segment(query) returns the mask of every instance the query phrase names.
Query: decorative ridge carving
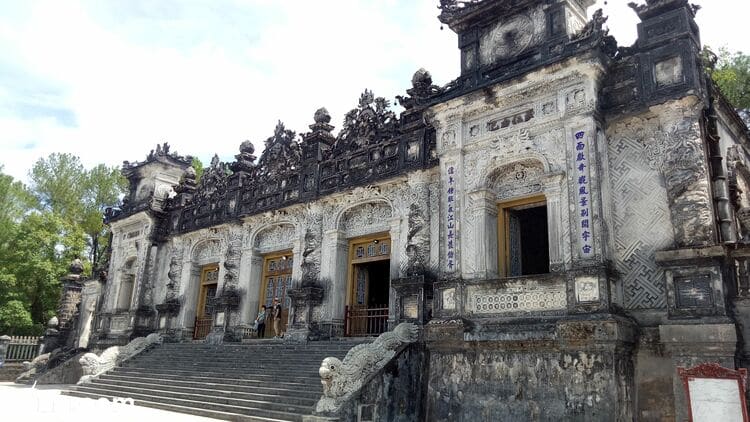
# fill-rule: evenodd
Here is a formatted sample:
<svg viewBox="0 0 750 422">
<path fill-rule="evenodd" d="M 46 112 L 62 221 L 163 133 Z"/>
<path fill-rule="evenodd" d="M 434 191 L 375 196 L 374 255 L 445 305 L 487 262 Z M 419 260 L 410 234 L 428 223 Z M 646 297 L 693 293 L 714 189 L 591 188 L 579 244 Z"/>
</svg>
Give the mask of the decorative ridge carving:
<svg viewBox="0 0 750 422">
<path fill-rule="evenodd" d="M 228 177 L 231 173 L 227 164 L 220 161 L 219 157 L 215 154 L 211 161 L 210 166 L 205 169 L 195 191 L 194 202 L 203 202 L 209 199 L 215 195 L 220 195 L 226 190 Z"/>
<path fill-rule="evenodd" d="M 390 105 L 389 101 L 382 97 L 375 97 L 372 91 L 366 89 L 360 96 L 358 107 L 349 111 L 345 116 L 343 127 L 334 145 L 334 155 L 361 150 L 366 146 L 375 144 L 394 138 L 397 132 L 398 119 L 395 113 L 389 109 Z"/>
<path fill-rule="evenodd" d="M 284 172 L 298 170 L 301 162 L 301 152 L 299 143 L 296 140 L 296 135 L 294 131 L 286 129 L 283 123 L 279 120 L 274 131 L 274 135 L 266 139 L 265 144 L 265 148 L 253 173 L 254 179 L 258 181 L 262 181 L 277 177 Z"/>
<path fill-rule="evenodd" d="M 645 0 L 646 4 L 640 4 L 633 2 L 628 3 L 628 6 L 636 12 L 641 20 L 645 20 L 674 9 L 689 6 L 689 10 L 694 18 L 696 16 L 697 12 L 701 8 L 699 5 L 689 4 L 688 0 Z"/>
<path fill-rule="evenodd" d="M 182 156 L 174 152 L 170 152 L 170 146 L 166 141 L 162 144 L 157 144 L 155 149 L 152 149 L 145 160 L 141 162 L 135 161 L 136 162 L 123 161 L 122 173 L 126 178 L 136 168 L 148 163 L 156 161 L 174 160 L 182 164 L 190 164 L 192 161 L 192 156 Z"/>
</svg>

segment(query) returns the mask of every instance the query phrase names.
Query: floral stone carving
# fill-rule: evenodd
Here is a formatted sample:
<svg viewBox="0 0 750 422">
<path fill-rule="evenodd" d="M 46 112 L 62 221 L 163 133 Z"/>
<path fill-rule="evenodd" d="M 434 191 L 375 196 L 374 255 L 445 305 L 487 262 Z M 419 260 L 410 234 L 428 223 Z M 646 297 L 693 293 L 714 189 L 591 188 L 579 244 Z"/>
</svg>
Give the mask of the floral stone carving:
<svg viewBox="0 0 750 422">
<path fill-rule="evenodd" d="M 397 350 L 403 345 L 416 342 L 419 336 L 419 327 L 411 323 L 401 323 L 392 331 L 381 334 L 373 343 L 357 345 L 349 351 L 343 361 L 333 357 L 328 357 L 323 360 L 319 372 L 324 389 L 324 393 L 317 405 L 316 412 L 321 413 L 337 412 L 343 403 L 353 394 L 357 392 L 371 376 L 384 367 L 390 360 L 394 358 Z"/>
</svg>

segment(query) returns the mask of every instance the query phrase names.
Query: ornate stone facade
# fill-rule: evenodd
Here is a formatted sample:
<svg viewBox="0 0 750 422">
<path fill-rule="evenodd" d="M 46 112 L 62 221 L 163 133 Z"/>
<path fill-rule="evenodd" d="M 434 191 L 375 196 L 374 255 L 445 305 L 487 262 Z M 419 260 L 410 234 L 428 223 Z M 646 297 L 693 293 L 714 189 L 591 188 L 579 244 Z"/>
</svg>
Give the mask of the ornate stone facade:
<svg viewBox="0 0 750 422">
<path fill-rule="evenodd" d="M 109 275 L 93 316 L 91 342 L 97 347 L 125 343 L 132 336 L 159 331 L 167 341 L 192 341 L 202 323 L 215 341 L 242 341 L 261 306 L 277 295 L 283 297 L 288 339 L 304 342 L 351 334 L 356 310 L 368 309 L 363 288 L 378 286 L 372 293 L 388 305 L 380 328 L 393 328 L 406 321 L 425 327 L 417 348 L 390 360 L 424 370 L 424 420 L 520 420 L 528 417 L 590 420 L 683 419 L 676 366 L 714 358 L 747 366 L 750 359 L 744 341 L 735 349 L 729 326 L 750 339 L 750 214 L 747 127 L 705 77 L 694 10 L 685 0 L 657 0 L 632 5 L 641 20 L 637 44 L 620 49 L 604 28 L 601 11 L 586 19 L 591 0 L 441 0 L 440 19 L 459 35 L 461 74 L 443 87 L 435 85 L 428 70 L 418 69 L 405 96 L 396 97 L 404 109 L 398 116 L 386 99 L 365 90 L 337 133 L 325 108 L 315 111 L 309 130 L 300 136 L 279 122 L 258 157 L 252 142 L 243 141 L 233 162 L 223 164 L 216 155 L 199 181 L 187 159 L 160 145 L 143 163 L 126 163 L 122 172 L 130 179 L 130 194 L 121 209 L 106 212 L 113 236 Z M 336 400 L 367 386 L 339 387 L 330 379 L 325 397 Z M 722 339 L 717 349 L 706 346 L 717 332 Z M 338 403 L 320 409 L 335 413 Z M 670 385 L 674 391 L 649 390 Z"/>
</svg>

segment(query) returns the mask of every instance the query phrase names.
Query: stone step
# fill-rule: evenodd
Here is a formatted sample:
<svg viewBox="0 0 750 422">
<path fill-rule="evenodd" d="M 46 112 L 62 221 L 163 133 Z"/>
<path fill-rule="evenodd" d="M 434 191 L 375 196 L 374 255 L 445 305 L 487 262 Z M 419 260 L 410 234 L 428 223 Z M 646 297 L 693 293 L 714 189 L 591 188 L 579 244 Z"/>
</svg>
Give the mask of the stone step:
<svg viewBox="0 0 750 422">
<path fill-rule="evenodd" d="M 276 380 L 293 380 L 297 381 L 304 380 L 311 380 L 319 382 L 320 379 L 317 368 L 314 371 L 312 368 L 306 371 L 288 371 L 281 369 L 265 369 L 262 371 L 239 371 L 232 368 L 209 368 L 193 367 L 195 368 L 162 366 L 162 367 L 145 368 L 137 367 L 126 367 L 116 368 L 124 370 L 131 369 L 143 373 L 145 372 L 149 373 L 156 372 L 162 374 L 190 375 L 198 373 L 205 376 L 236 377 L 246 379 L 253 379 L 273 381 Z"/>
<path fill-rule="evenodd" d="M 123 367 L 158 368 L 169 368 L 173 369 L 188 368 L 207 371 L 228 369 L 239 372 L 252 373 L 261 372 L 259 373 L 280 372 L 288 373 L 307 372 L 317 372 L 321 362 L 313 362 L 306 364 L 302 364 L 288 363 L 283 361 L 260 363 L 241 363 L 228 361 L 224 362 L 197 362 L 183 361 L 175 362 L 171 361 L 167 362 L 161 362 L 157 361 L 141 361 L 129 362 L 123 365 Z"/>
<path fill-rule="evenodd" d="M 148 380 L 152 382 L 159 380 L 166 382 L 185 382 L 205 384 L 210 383 L 219 383 L 226 386 L 233 385 L 240 387 L 249 388 L 268 385 L 269 381 L 265 379 L 241 378 L 225 378 L 213 376 L 203 376 L 199 374 L 185 375 L 133 372 L 124 372 L 116 370 L 99 376 L 101 378 L 126 379 L 133 379 Z M 311 381 L 297 382 L 289 380 L 278 380 L 274 381 L 274 386 L 291 390 L 318 391 L 322 391 L 322 387 L 320 387 L 320 380 L 313 382 Z"/>
<path fill-rule="evenodd" d="M 285 395 L 316 400 L 320 398 L 322 394 L 322 388 L 318 391 L 313 391 L 305 385 L 301 385 L 297 388 L 287 387 L 280 387 L 276 385 L 270 386 L 264 385 L 267 383 L 259 384 L 254 383 L 246 384 L 241 384 L 201 381 L 185 381 L 178 379 L 144 378 L 140 377 L 133 377 L 105 374 L 92 381 L 94 383 L 104 383 L 116 385 L 141 385 L 155 386 L 159 385 L 161 389 L 167 390 L 178 389 L 191 389 L 215 391 L 252 392 L 248 394 L 261 394 L 285 396 Z"/>
<path fill-rule="evenodd" d="M 167 362 L 182 363 L 193 363 L 197 362 L 214 363 L 222 363 L 249 364 L 254 363 L 266 365 L 270 364 L 277 365 L 285 364 L 290 365 L 317 365 L 329 356 L 340 357 L 335 355 L 329 355 L 327 356 L 313 356 L 309 357 L 295 356 L 273 357 L 258 358 L 257 356 L 244 358 L 240 357 L 222 358 L 211 358 L 203 356 L 188 357 L 160 356 L 145 356 L 131 360 L 126 363 L 145 363 L 156 362 L 163 363 Z"/>
<path fill-rule="evenodd" d="M 199 375 L 208 379 L 215 378 L 230 378 L 248 380 L 255 380 L 261 382 L 266 382 L 270 381 L 279 382 L 288 382 L 291 380 L 296 383 L 302 383 L 310 385 L 320 383 L 320 378 L 318 374 L 293 374 L 294 378 L 281 378 L 279 374 L 273 374 L 269 373 L 263 374 L 246 374 L 229 371 L 200 371 Z M 155 374 L 161 375 L 177 376 L 181 379 L 191 376 L 197 375 L 197 371 L 191 370 L 182 370 L 163 368 L 157 370 L 145 368 L 122 367 L 113 369 L 113 373 L 121 374 L 126 373 L 137 375 L 144 375 Z"/>
<path fill-rule="evenodd" d="M 312 408 L 296 409 L 291 411 L 287 410 L 270 409 L 266 407 L 268 403 L 261 402 L 255 403 L 245 403 L 245 405 L 237 403 L 218 403 L 207 401 L 202 398 L 193 398 L 175 397 L 166 395 L 144 394 L 128 392 L 123 392 L 118 390 L 96 389 L 90 387 L 80 386 L 76 386 L 75 390 L 68 390 L 72 392 L 81 392 L 116 397 L 125 397 L 134 399 L 136 405 L 142 400 L 200 408 L 238 414 L 281 419 L 301 420 L 301 416 L 312 412 Z"/>
<path fill-rule="evenodd" d="M 250 414 L 242 414 L 229 411 L 223 411 L 203 408 L 201 402 L 191 402 L 187 401 L 181 404 L 167 403 L 140 399 L 136 401 L 136 405 L 194 415 L 239 422 L 298 422 L 302 420 L 301 416 L 297 415 L 290 415 L 286 418 L 263 416 L 254 416 Z M 68 390 L 61 393 L 74 397 L 78 397 L 94 399 L 104 398 L 111 399 L 114 397 L 122 397 L 109 394 L 99 394 Z"/>
<path fill-rule="evenodd" d="M 261 407 L 268 410 L 298 413 L 308 413 L 317 401 L 312 399 L 295 399 L 291 397 L 274 396 L 270 397 L 247 397 L 237 392 L 226 392 L 226 396 L 210 390 L 198 391 L 194 389 L 189 392 L 174 391 L 169 389 L 164 389 L 159 385 L 146 388 L 95 383 L 76 386 L 74 390 L 91 392 L 102 391 L 115 391 L 127 398 L 137 396 L 174 398 L 199 401 L 223 405 L 233 405 L 245 407 Z"/>
</svg>

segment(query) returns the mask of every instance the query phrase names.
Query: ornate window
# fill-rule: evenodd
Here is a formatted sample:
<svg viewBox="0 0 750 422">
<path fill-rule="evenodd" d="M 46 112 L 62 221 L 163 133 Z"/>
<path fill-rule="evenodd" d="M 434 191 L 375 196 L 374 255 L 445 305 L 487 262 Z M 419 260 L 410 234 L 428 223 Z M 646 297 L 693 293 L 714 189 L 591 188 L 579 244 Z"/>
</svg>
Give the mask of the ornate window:
<svg viewBox="0 0 750 422">
<path fill-rule="evenodd" d="M 518 200 L 502 202 L 498 205 L 498 255 L 499 271 L 501 276 L 510 277 L 538 274 L 544 274 L 549 272 L 549 248 L 547 216 L 547 204 L 544 196 L 534 196 L 534 197 Z"/>
<path fill-rule="evenodd" d="M 135 278 L 134 274 L 124 274 L 121 280 L 118 295 L 117 306 L 117 310 L 126 310 L 130 309 L 131 302 L 134 288 Z"/>
</svg>

